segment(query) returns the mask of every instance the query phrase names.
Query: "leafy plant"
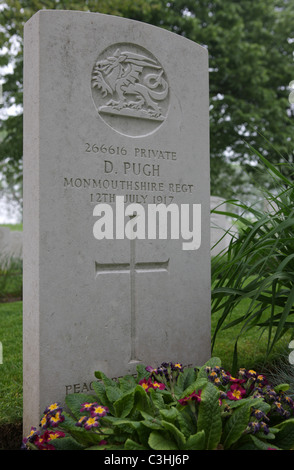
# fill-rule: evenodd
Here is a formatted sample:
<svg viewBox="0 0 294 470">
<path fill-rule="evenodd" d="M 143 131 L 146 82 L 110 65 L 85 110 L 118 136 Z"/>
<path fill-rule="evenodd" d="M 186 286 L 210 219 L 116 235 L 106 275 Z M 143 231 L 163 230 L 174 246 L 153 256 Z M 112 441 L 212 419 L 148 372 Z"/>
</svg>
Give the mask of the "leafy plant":
<svg viewBox="0 0 294 470">
<path fill-rule="evenodd" d="M 266 372 L 267 376 L 272 384 L 275 386 L 280 383 L 285 383 L 289 384 L 289 388 L 287 392 L 288 396 L 294 399 L 294 367 L 293 357 L 294 341 L 292 340 L 288 346 L 288 348 L 281 352 L 281 354 L 271 363 Z"/>
<path fill-rule="evenodd" d="M 294 404 L 291 398 L 286 395 L 287 385 L 281 384 L 272 389 L 263 375 L 259 375 L 254 371 L 240 369 L 237 379 L 224 371 L 218 358 L 213 358 L 201 368 L 182 368 L 181 364 L 163 363 L 158 369 L 144 368 L 141 364 L 137 369 L 137 376 L 125 376 L 117 380 L 112 380 L 100 371 L 95 373 L 99 381 L 92 383 L 96 395 L 72 394 L 66 397 L 67 411 L 61 409 L 57 402 L 47 408 L 41 422 L 41 431 L 32 428 L 31 434 L 23 442 L 28 449 L 90 450 L 205 450 L 222 449 L 231 450 L 254 449 L 294 449 Z"/>
<path fill-rule="evenodd" d="M 256 205 L 250 206 L 237 201 L 227 201 L 233 206 L 237 207 L 241 215 L 226 211 L 215 211 L 233 218 L 243 226 L 238 236 L 233 238 L 227 250 L 212 260 L 212 313 L 221 312 L 213 338 L 212 347 L 219 331 L 223 328 L 230 328 L 239 324 L 241 328 L 235 343 L 235 365 L 237 361 L 237 345 L 239 336 L 244 332 L 256 326 L 260 327 L 262 332 L 267 332 L 268 337 L 267 356 L 271 352 L 279 340 L 288 332 L 293 332 L 294 296 L 294 190 L 293 181 L 285 176 L 256 150 L 252 149 L 268 170 L 275 182 L 276 188 L 276 193 L 267 193 L 263 202 L 266 208 L 260 210 Z M 230 315 L 239 303 L 245 299 L 250 300 L 248 308 L 245 312 L 232 322 L 228 322 Z"/>
<path fill-rule="evenodd" d="M 11 297 L 22 297 L 22 260 L 18 258 L 12 256 L 0 254 L 0 300 Z"/>
</svg>

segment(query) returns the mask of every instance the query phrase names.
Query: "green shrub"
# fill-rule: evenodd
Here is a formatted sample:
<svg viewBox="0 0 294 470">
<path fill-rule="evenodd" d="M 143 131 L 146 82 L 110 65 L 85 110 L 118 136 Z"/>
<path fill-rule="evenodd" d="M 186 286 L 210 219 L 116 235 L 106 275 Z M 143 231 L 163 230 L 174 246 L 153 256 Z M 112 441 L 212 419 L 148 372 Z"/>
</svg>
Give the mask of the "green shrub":
<svg viewBox="0 0 294 470">
<path fill-rule="evenodd" d="M 213 358 L 201 368 L 182 368 L 181 364 L 164 363 L 157 369 L 146 368 L 138 366 L 136 376 L 125 376 L 117 380 L 110 379 L 101 372 L 94 373 L 99 381 L 93 383 L 95 395 L 73 394 L 66 396 L 66 411 L 56 403 L 49 406 L 41 420 L 41 430 L 32 429 L 29 437 L 24 440 L 24 445 L 30 449 L 84 450 L 88 449 L 97 450 L 204 450 L 223 449 L 227 450 L 274 449 L 294 449 L 294 419 L 293 415 L 294 403 L 286 394 L 287 385 L 281 384 L 272 389 L 263 375 L 258 375 L 255 371 L 240 369 L 236 379 L 224 371 L 218 358 Z"/>
<path fill-rule="evenodd" d="M 260 154 L 255 152 L 270 174 L 275 184 L 275 191 L 266 193 L 263 200 L 264 208 L 258 208 L 257 205 L 250 206 L 237 201 L 228 201 L 233 207 L 237 207 L 241 215 L 229 211 L 218 212 L 234 218 L 243 227 L 237 237 L 233 238 L 227 250 L 212 260 L 212 315 L 218 312 L 219 316 L 212 343 L 213 348 L 216 336 L 222 329 L 240 325 L 240 334 L 258 326 L 262 332 L 267 333 L 267 355 L 269 355 L 280 339 L 288 332 L 292 333 L 294 326 L 294 213 L 294 184 L 292 180 L 285 177 L 282 173 Z M 231 315 L 239 304 L 246 299 L 249 301 L 247 309 L 236 319 L 229 321 Z M 235 340 L 235 363 L 237 363 L 238 336 Z"/>
<path fill-rule="evenodd" d="M 274 386 L 280 383 L 287 383 L 289 386 L 287 393 L 293 400 L 294 398 L 294 343 L 293 339 L 288 346 L 288 348 L 284 348 L 271 364 L 267 366 L 266 372 L 267 376 L 270 381 Z"/>
</svg>

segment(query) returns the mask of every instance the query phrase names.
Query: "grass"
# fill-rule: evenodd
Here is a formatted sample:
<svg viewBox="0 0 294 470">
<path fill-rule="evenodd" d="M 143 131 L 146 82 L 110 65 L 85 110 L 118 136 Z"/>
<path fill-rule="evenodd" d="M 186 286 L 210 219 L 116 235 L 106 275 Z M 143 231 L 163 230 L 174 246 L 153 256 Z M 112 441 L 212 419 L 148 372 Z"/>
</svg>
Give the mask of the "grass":
<svg viewBox="0 0 294 470">
<path fill-rule="evenodd" d="M 13 258 L 7 258 L 5 257 L 0 259 L 0 299 L 2 302 L 6 300 L 12 300 L 21 299 L 22 295 L 22 260 Z"/>
<path fill-rule="evenodd" d="M 21 260 L 10 259 L 8 263 L 1 263 L 0 272 L 0 338 L 2 354 L 0 366 L 0 426 L 11 423 L 22 422 L 22 300 L 22 264 Z"/>
<path fill-rule="evenodd" d="M 260 372 L 270 368 L 272 363 L 280 357 L 286 350 L 291 339 L 291 332 L 287 333 L 275 346 L 274 350 L 267 356 L 267 350 L 268 342 L 267 331 L 256 326 L 248 331 L 241 334 L 238 339 L 238 353 L 239 361 L 238 366 L 248 369 L 252 368 Z M 228 371 L 232 371 L 233 367 L 233 361 L 235 342 L 243 325 L 238 325 L 225 329 L 226 325 L 241 317 L 243 312 L 247 309 L 250 301 L 246 299 L 236 306 L 234 310 L 223 325 L 223 329 L 218 332 L 213 350 L 212 355 L 220 358 L 222 362 L 222 366 Z M 222 313 L 223 312 L 219 312 L 212 315 L 212 336 L 215 331 L 217 323 Z"/>
<path fill-rule="evenodd" d="M 0 340 L 2 344 L 3 356 L 3 362 L 0 366 L 0 424 L 22 421 L 22 301 L 18 302 L 4 303 L 0 303 Z"/>
<path fill-rule="evenodd" d="M 23 229 L 23 224 L 21 223 L 17 223 L 19 224 L 1 224 L 1 226 L 10 228 L 11 231 L 22 231 Z"/>
</svg>

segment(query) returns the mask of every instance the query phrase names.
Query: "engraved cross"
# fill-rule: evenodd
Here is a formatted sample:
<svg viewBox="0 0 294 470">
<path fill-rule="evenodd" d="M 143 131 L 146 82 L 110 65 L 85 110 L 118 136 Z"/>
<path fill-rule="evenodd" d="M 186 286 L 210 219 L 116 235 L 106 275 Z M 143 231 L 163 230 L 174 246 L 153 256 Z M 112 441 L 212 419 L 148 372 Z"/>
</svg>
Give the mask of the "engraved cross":
<svg viewBox="0 0 294 470">
<path fill-rule="evenodd" d="M 133 238 L 130 242 L 130 262 L 126 263 L 101 263 L 95 262 L 96 279 L 100 275 L 112 273 L 126 273 L 130 275 L 130 285 L 131 307 L 131 355 L 130 362 L 139 362 L 138 356 L 138 352 L 136 348 L 137 315 L 136 314 L 136 295 L 135 280 L 136 274 L 143 273 L 151 273 L 168 272 L 169 259 L 165 261 L 141 262 L 136 262 L 135 241 Z"/>
</svg>

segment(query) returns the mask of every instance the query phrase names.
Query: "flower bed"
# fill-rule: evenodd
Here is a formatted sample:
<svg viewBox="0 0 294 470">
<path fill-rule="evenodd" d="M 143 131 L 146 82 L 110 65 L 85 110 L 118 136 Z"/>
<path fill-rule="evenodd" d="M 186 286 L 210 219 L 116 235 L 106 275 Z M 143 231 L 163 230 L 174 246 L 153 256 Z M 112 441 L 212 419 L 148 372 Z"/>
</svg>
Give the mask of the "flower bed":
<svg viewBox="0 0 294 470">
<path fill-rule="evenodd" d="M 240 369 L 236 377 L 225 371 L 218 358 L 213 358 L 201 368 L 183 368 L 181 364 L 164 363 L 157 368 L 138 366 L 136 376 L 125 376 L 117 380 L 112 380 L 99 371 L 94 373 L 98 380 L 92 384 L 96 395 L 73 394 L 66 396 L 66 406 L 63 410 L 58 403 L 51 404 L 45 411 L 40 423 L 40 429 L 32 428 L 30 435 L 24 440 L 23 445 L 26 449 L 47 450 L 122 450 L 251 450 L 290 449 L 294 448 L 294 402 L 287 394 L 288 384 L 281 384 L 273 388 L 267 381 L 265 377 L 252 370 Z"/>
</svg>

